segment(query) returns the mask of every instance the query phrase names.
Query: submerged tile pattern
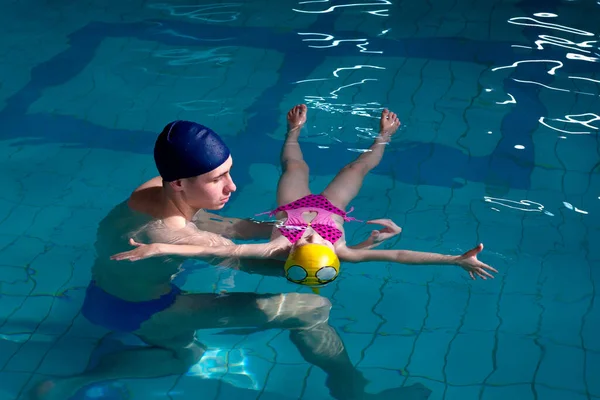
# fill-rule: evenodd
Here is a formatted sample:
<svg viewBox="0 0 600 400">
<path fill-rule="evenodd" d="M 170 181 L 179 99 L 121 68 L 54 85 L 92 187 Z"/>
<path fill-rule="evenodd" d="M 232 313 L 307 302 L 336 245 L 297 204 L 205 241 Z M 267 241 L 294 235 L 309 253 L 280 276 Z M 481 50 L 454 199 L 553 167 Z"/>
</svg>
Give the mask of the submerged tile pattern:
<svg viewBox="0 0 600 400">
<path fill-rule="evenodd" d="M 240 190 L 226 213 L 247 217 L 272 205 L 278 173 L 277 155 L 284 127 L 282 115 L 292 104 L 305 100 L 311 108 L 305 147 L 315 191 L 325 186 L 337 169 L 367 146 L 377 120 L 364 117 L 384 104 L 400 113 L 406 127 L 388 150 L 382 165 L 368 177 L 354 205 L 359 219 L 392 218 L 405 230 L 389 247 L 458 254 L 482 240 L 486 247 L 482 259 L 501 271 L 495 281 L 471 283 L 458 268 L 405 266 L 370 263 L 344 266 L 342 278 L 321 291 L 333 304 L 331 323 L 339 331 L 352 360 L 370 381 L 370 393 L 419 382 L 433 390 L 430 399 L 600 399 L 600 304 L 595 294 L 600 262 L 599 243 L 600 182 L 598 171 L 598 85 L 600 75 L 588 61 L 564 58 L 567 51 L 549 43 L 536 50 L 534 42 L 544 29 L 525 31 L 508 20 L 543 11 L 561 16 L 550 21 L 582 30 L 595 29 L 579 10 L 598 16 L 598 7 L 549 1 L 545 10 L 532 9 L 531 3 L 447 1 L 426 2 L 372 1 L 370 6 L 347 2 L 312 4 L 267 1 L 194 5 L 183 3 L 88 2 L 50 5 L 35 0 L 11 2 L 2 13 L 0 112 L 0 187 L 0 400 L 23 398 L 34 384 L 49 377 L 80 374 L 102 352 L 131 340 L 92 326 L 78 313 L 93 261 L 97 223 L 140 182 L 155 175 L 150 150 L 156 130 L 173 118 L 201 119 L 228 138 L 237 157 L 235 177 Z M 199 337 L 213 349 L 189 374 L 158 379 L 121 380 L 90 389 L 90 396 L 127 394 L 133 399 L 186 399 L 201 391 L 204 399 L 328 399 L 323 371 L 306 363 L 282 330 L 253 333 L 202 331 Z M 280 279 L 202 268 L 182 280 L 186 290 L 271 292 L 306 291 Z M 556 64 L 531 63 L 508 69 L 514 61 L 549 58 L 565 63 L 554 75 L 545 73 Z M 347 226 L 349 241 L 356 242 L 367 236 L 372 226 L 354 223 Z"/>
</svg>

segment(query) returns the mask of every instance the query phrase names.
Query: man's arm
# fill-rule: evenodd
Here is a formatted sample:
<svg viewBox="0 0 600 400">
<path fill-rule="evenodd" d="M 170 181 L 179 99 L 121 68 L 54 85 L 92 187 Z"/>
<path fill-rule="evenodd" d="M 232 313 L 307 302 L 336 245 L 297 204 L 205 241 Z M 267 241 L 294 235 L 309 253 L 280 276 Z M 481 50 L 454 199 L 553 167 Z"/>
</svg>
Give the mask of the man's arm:
<svg viewBox="0 0 600 400">
<path fill-rule="evenodd" d="M 270 239 L 274 225 L 274 222 L 262 222 L 246 219 L 224 217 L 204 211 L 201 211 L 196 214 L 193 221 L 200 230 L 206 231 L 221 235 L 227 238 L 245 240 L 253 240 Z"/>
<path fill-rule="evenodd" d="M 254 244 L 228 245 L 202 245 L 184 244 L 154 243 L 146 244 L 137 242 L 133 239 L 130 239 L 129 243 L 136 248 L 131 250 L 113 255 L 110 259 L 117 260 L 122 260 L 137 261 L 151 257 L 171 255 L 175 256 L 188 257 L 209 258 L 213 257 L 222 258 L 240 258 L 269 259 L 276 255 L 276 248 L 271 242 L 267 243 Z"/>
<path fill-rule="evenodd" d="M 218 264 L 235 268 L 250 274 L 256 274 L 264 276 L 268 276 L 281 277 L 285 276 L 284 271 L 284 261 L 279 259 L 277 247 L 273 244 L 274 248 L 267 251 L 272 255 L 267 258 L 257 258 L 249 257 L 235 258 L 235 256 L 225 257 L 214 257 L 221 261 L 226 258 L 233 261 L 233 263 L 227 262 L 223 264 Z M 195 234 L 177 240 L 176 244 L 183 244 L 203 246 L 207 245 L 207 238 L 201 234 Z M 263 244 L 267 247 L 273 242 Z M 249 250 L 261 250 L 256 247 Z M 246 255 L 252 255 L 249 251 Z M 240 246 L 247 246 L 245 245 L 237 245 Z"/>
</svg>

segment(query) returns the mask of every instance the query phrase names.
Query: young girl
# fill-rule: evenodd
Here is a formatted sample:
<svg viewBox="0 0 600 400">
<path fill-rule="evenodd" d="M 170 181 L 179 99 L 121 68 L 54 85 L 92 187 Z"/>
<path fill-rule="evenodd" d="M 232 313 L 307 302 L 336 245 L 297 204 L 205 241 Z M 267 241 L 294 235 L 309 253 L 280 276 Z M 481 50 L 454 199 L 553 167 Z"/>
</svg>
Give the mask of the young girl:
<svg viewBox="0 0 600 400">
<path fill-rule="evenodd" d="M 284 267 L 287 279 L 300 284 L 316 286 L 330 282 L 337 277 L 341 261 L 357 263 L 363 261 L 382 261 L 406 264 L 422 264 L 457 265 L 467 271 L 473 280 L 479 277 L 483 279 L 494 278 L 488 271 L 497 272 L 495 269 L 479 261 L 476 256 L 484 249 L 482 244 L 459 256 L 403 250 L 373 250 L 382 240 L 400 233 L 400 229 L 391 220 L 375 220 L 368 223 L 378 223 L 387 227 L 380 232 L 375 231 L 370 240 L 355 246 L 347 246 L 345 239 L 343 222 L 354 220 L 344 210 L 358 193 L 367 174 L 379 164 L 392 135 L 399 129 L 400 122 L 395 113 L 384 110 L 381 115 L 379 135 L 368 151 L 363 153 L 354 161 L 344 167 L 322 193 L 317 195 L 312 194 L 308 186 L 309 171 L 298 142 L 300 131 L 306 121 L 307 105 L 297 105 L 287 114 L 288 130 L 281 156 L 282 174 L 277 187 L 277 200 L 279 207 L 268 214 L 276 216 L 279 223 L 275 225 L 270 241 L 266 243 L 217 246 L 208 246 L 165 244 L 160 243 L 144 244 L 129 240 L 135 249 L 111 256 L 112 260 L 124 260 L 135 261 L 160 255 L 175 255 L 200 257 L 274 259 L 287 260 Z"/>
</svg>

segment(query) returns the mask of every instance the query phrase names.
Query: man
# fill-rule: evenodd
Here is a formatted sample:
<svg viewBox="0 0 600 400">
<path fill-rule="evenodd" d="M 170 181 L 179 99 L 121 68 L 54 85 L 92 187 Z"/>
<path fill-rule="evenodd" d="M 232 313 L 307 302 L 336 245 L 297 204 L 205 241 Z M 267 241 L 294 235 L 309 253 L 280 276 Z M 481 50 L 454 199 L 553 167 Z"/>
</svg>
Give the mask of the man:
<svg viewBox="0 0 600 400">
<path fill-rule="evenodd" d="M 197 329 L 250 327 L 258 329 L 289 329 L 290 338 L 307 361 L 322 368 L 328 375 L 327 386 L 335 399 L 376 399 L 411 393 L 411 398 L 428 398 L 429 392 L 421 385 L 388 391 L 375 395 L 364 395 L 365 379 L 353 366 L 338 335 L 328 323 L 331 304 L 327 299 L 313 294 L 199 293 L 185 293 L 171 282 L 179 270 L 183 260 L 171 259 L 150 259 L 129 265 L 109 260 L 110 255 L 128 248 L 128 238 L 132 237 L 149 242 L 189 244 L 232 244 L 231 239 L 257 239 L 270 237 L 271 224 L 224 217 L 219 224 L 204 209 L 222 209 L 236 188 L 230 173 L 233 161 L 228 148 L 218 135 L 207 127 L 188 121 L 174 121 L 166 126 L 155 143 L 154 158 L 160 175 L 137 188 L 128 201 L 116 206 L 99 225 L 96 247 L 98 256 L 92 271 L 92 280 L 87 290 L 82 312 L 88 320 L 111 330 L 135 334 L 150 346 L 107 355 L 92 369 L 80 375 L 42 384 L 37 389 L 38 399 L 65 399 L 84 386 L 107 380 L 134 378 L 149 378 L 184 373 L 201 359 L 206 348 L 194 337 Z M 282 263 L 241 264 L 242 269 L 265 274 L 283 276 Z M 212 260 L 213 264 L 238 265 L 236 260 Z"/>
</svg>

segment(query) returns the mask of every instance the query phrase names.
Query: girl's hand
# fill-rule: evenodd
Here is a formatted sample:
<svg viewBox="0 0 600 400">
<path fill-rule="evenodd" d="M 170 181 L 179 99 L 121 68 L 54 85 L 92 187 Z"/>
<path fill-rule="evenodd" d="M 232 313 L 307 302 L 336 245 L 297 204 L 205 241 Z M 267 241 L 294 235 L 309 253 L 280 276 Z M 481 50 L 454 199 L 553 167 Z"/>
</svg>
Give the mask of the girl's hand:
<svg viewBox="0 0 600 400">
<path fill-rule="evenodd" d="M 382 229 L 372 231 L 370 236 L 366 241 L 370 247 L 374 247 L 378 245 L 384 241 L 389 239 L 399 234 L 403 230 L 398 226 L 390 219 L 377 219 L 365 222 L 368 224 L 376 224 L 384 226 Z"/>
<path fill-rule="evenodd" d="M 483 244 L 479 244 L 478 246 L 466 252 L 462 255 L 457 257 L 456 264 L 460 266 L 467 271 L 472 279 L 476 279 L 476 275 L 485 281 L 488 277 L 494 279 L 494 277 L 487 271 L 491 271 L 497 273 L 498 271 L 490 266 L 482 262 L 477 259 L 477 255 L 483 250 Z"/>
<path fill-rule="evenodd" d="M 132 250 L 116 254 L 110 257 L 111 260 L 123 260 L 136 261 L 160 255 L 162 254 L 161 249 L 161 244 L 159 243 L 145 244 L 136 242 L 136 241 L 130 238 L 129 243 L 137 248 Z"/>
</svg>

